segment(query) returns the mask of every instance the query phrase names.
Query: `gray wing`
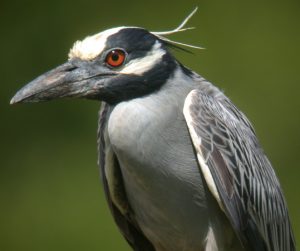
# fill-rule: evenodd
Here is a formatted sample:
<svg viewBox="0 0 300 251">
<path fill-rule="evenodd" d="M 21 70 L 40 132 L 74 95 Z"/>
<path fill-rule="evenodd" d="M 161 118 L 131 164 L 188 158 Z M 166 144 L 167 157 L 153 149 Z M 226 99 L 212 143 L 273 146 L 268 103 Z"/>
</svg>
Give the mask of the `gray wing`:
<svg viewBox="0 0 300 251">
<path fill-rule="evenodd" d="M 100 169 L 105 195 L 110 209 L 115 221 L 124 237 L 130 245 L 135 251 L 155 251 L 155 250 L 151 243 L 144 235 L 138 226 L 138 224 L 134 221 L 133 214 L 128 203 L 123 183 L 122 176 L 117 158 L 109 148 L 110 147 L 105 137 L 105 132 L 108 116 L 108 105 L 103 102 L 100 111 L 98 133 L 98 144 L 99 158 L 98 162 Z"/>
<path fill-rule="evenodd" d="M 281 251 L 295 251 L 295 244 L 286 204 L 279 182 L 271 165 L 260 146 L 253 129 L 246 117 L 233 105 L 229 99 L 222 95 L 218 97 L 209 96 L 197 89 L 190 92 L 186 99 L 184 107 L 184 113 L 197 156 L 200 167 L 210 190 L 218 202 L 220 206 L 230 221 L 232 226 L 243 245 L 248 250 Z"/>
</svg>

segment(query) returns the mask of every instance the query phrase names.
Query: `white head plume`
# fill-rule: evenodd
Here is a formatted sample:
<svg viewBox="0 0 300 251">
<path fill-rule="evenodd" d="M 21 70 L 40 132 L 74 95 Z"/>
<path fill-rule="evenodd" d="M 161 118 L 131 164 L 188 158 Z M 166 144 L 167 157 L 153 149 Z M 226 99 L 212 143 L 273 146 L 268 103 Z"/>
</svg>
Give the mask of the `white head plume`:
<svg viewBox="0 0 300 251">
<path fill-rule="evenodd" d="M 195 29 L 195 27 L 188 27 L 184 28 L 184 27 L 191 18 L 196 12 L 198 9 L 198 7 L 196 7 L 180 24 L 179 26 L 172 30 L 167 31 L 151 32 L 152 34 L 156 36 L 162 40 L 167 42 L 171 44 L 179 45 L 191 48 L 200 49 L 204 49 L 203 47 L 187 44 L 172 40 L 169 39 L 163 36 L 168 35 L 169 35 L 193 29 Z"/>
</svg>

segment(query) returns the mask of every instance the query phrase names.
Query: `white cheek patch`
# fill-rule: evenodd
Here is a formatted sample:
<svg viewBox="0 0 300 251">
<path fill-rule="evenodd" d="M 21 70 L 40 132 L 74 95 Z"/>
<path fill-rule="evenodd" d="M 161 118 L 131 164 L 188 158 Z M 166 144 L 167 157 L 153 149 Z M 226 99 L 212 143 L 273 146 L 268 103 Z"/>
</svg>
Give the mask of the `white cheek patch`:
<svg viewBox="0 0 300 251">
<path fill-rule="evenodd" d="M 126 74 L 130 74 L 141 75 L 149 70 L 161 60 L 162 56 L 166 53 L 161 47 L 161 46 L 160 42 L 156 41 L 151 50 L 144 57 L 131 60 L 120 72 L 121 73 Z"/>
<path fill-rule="evenodd" d="M 113 28 L 97 34 L 90 36 L 86 37 L 84 40 L 75 42 L 72 48 L 69 53 L 69 60 L 74 58 L 78 58 L 82 60 L 91 60 L 95 58 L 102 53 L 106 45 L 107 39 L 112 35 L 116 33 L 125 28 L 134 28 L 132 27 L 116 27 L 118 28 Z M 161 47 L 161 42 L 156 41 L 152 48 L 144 57 L 140 58 L 134 59 L 127 63 L 124 68 L 119 72 L 125 74 L 132 74 L 141 75 L 149 70 L 156 64 L 161 60 L 162 56 L 166 53 Z"/>
<path fill-rule="evenodd" d="M 125 27 L 118 27 L 116 28 L 109 29 L 107 30 L 102 32 L 95 35 L 86 37 L 84 40 L 75 42 L 72 48 L 69 53 L 69 59 L 75 58 L 79 58 L 83 60 L 91 60 L 100 55 L 105 47 L 106 43 L 108 37 L 118 32 L 122 29 L 127 28 Z"/>
</svg>

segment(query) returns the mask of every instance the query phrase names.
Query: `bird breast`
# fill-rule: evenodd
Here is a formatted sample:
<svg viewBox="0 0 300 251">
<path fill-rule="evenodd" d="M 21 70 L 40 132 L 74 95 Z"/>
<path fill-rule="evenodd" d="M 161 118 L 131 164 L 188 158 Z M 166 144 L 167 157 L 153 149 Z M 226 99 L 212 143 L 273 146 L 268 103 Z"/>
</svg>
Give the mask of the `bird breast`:
<svg viewBox="0 0 300 251">
<path fill-rule="evenodd" d="M 167 250 L 182 250 L 186 243 L 194 243 L 196 248 L 202 245 L 208 230 L 208 213 L 205 192 L 203 188 L 202 178 L 197 164 L 186 124 L 182 111 L 184 100 L 189 90 L 179 91 L 172 95 L 165 95 L 163 90 L 156 94 L 120 103 L 113 108 L 108 121 L 108 137 L 113 150 L 119 162 L 126 192 L 130 205 L 135 213 L 136 220 L 147 237 L 155 243 L 162 243 Z M 175 238 L 178 240 L 178 249 L 173 246 Z"/>
</svg>

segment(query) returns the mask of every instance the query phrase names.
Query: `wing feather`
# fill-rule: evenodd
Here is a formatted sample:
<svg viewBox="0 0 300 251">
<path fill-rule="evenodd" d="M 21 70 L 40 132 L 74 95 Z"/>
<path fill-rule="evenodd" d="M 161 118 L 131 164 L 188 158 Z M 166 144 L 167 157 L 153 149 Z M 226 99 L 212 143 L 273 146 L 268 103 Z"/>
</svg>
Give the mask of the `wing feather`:
<svg viewBox="0 0 300 251">
<path fill-rule="evenodd" d="M 199 89 L 195 89 L 187 96 L 184 107 L 184 114 L 198 158 L 199 164 L 210 190 L 229 219 L 237 235 L 245 248 L 252 250 L 279 251 L 295 251 L 295 244 L 286 204 L 278 179 L 270 163 L 259 144 L 253 128 L 247 118 L 233 105 L 229 99 L 222 95 L 218 96 L 209 95 Z M 209 171 L 210 175 L 204 174 Z"/>
</svg>

